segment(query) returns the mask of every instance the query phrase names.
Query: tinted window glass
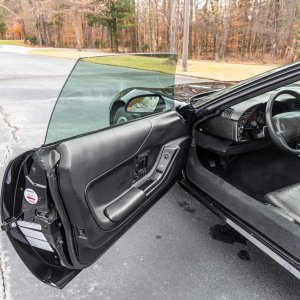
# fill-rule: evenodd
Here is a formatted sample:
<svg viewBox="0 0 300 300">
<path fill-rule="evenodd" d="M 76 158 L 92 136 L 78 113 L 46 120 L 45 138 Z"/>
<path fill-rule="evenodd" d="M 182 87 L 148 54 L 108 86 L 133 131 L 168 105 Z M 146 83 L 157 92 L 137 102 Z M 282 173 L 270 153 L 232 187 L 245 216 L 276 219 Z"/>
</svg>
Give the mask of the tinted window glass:
<svg viewBox="0 0 300 300">
<path fill-rule="evenodd" d="M 129 55 L 96 57 L 80 59 L 75 66 L 59 96 L 48 127 L 45 143 L 48 144 L 109 127 L 118 124 L 147 116 L 151 114 L 171 110 L 174 106 L 173 98 L 174 94 L 175 74 L 177 57 L 173 55 L 160 54 L 154 55 L 150 55 Z"/>
</svg>

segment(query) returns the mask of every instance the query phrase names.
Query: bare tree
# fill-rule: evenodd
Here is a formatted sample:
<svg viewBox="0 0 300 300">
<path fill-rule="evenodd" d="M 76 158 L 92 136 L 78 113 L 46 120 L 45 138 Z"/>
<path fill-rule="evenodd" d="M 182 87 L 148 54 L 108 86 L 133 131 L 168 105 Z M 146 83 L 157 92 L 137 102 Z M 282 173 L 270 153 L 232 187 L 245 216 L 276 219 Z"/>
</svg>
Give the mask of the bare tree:
<svg viewBox="0 0 300 300">
<path fill-rule="evenodd" d="M 190 13 L 190 0 L 185 0 L 184 5 L 184 32 L 183 45 L 182 64 L 182 70 L 185 72 L 187 72 L 187 64 L 189 49 L 189 31 Z"/>
<path fill-rule="evenodd" d="M 228 44 L 232 22 L 234 10 L 236 5 L 236 0 L 227 0 L 226 6 L 224 10 L 223 29 L 224 27 L 223 39 L 220 51 L 220 56 L 223 60 L 225 59 L 227 54 Z"/>
<path fill-rule="evenodd" d="M 177 40 L 177 27 L 176 8 L 176 0 L 169 0 L 171 10 L 170 21 L 170 52 L 173 53 L 177 53 L 176 38 Z"/>
<path fill-rule="evenodd" d="M 35 37 L 39 44 L 75 47 L 79 50 L 83 47 L 111 47 L 112 51 L 131 51 L 136 52 L 159 51 L 182 52 L 186 44 L 184 31 L 185 0 L 14 0 L 0 0 L 0 6 L 4 12 L 2 19 L 7 32 L 11 32 L 11 28 L 15 25 L 20 29 L 16 36 L 23 36 L 25 43 L 27 36 Z M 189 32 L 189 57 L 218 60 L 254 60 L 262 62 L 291 61 L 300 56 L 300 36 L 299 29 L 300 19 L 299 0 L 189 0 L 190 11 Z"/>
<path fill-rule="evenodd" d="M 76 47 L 78 51 L 80 51 L 82 50 L 81 39 L 81 33 L 79 19 L 79 15 L 78 4 L 77 0 L 71 0 L 72 9 L 73 17 L 73 25 L 76 37 Z"/>
<path fill-rule="evenodd" d="M 17 13 L 15 12 L 7 6 L 3 4 L 0 4 L 0 6 L 6 10 L 16 18 L 21 25 L 22 29 L 23 36 L 23 40 L 26 45 L 27 41 L 26 37 L 27 35 L 25 22 L 23 17 L 21 16 L 23 11 L 22 10 L 22 2 L 21 0 L 18 2 L 19 6 L 17 10 L 18 11 Z"/>
</svg>

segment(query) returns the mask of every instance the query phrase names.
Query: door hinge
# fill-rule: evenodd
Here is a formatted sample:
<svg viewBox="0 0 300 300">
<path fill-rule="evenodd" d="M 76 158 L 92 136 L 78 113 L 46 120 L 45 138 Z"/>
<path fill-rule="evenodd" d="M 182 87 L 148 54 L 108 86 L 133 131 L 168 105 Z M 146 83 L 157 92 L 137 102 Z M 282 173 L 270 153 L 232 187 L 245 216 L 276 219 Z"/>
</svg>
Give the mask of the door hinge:
<svg viewBox="0 0 300 300">
<path fill-rule="evenodd" d="M 1 226 L 1 230 L 2 230 L 6 232 L 11 231 L 9 230 L 13 229 L 17 227 L 17 219 L 16 217 L 12 217 L 12 218 L 7 219 L 3 222 Z"/>
</svg>

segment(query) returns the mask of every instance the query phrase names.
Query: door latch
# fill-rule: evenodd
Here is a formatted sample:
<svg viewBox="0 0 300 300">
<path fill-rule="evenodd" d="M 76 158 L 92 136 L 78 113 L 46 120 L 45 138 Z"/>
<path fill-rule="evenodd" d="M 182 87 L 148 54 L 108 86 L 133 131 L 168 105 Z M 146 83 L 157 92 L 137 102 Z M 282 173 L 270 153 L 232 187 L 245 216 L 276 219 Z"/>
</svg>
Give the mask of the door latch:
<svg viewBox="0 0 300 300">
<path fill-rule="evenodd" d="M 55 209 L 53 208 L 52 208 L 48 211 L 36 211 L 36 217 L 40 219 L 49 224 L 53 223 L 56 219 L 57 221 L 57 213 Z"/>
</svg>

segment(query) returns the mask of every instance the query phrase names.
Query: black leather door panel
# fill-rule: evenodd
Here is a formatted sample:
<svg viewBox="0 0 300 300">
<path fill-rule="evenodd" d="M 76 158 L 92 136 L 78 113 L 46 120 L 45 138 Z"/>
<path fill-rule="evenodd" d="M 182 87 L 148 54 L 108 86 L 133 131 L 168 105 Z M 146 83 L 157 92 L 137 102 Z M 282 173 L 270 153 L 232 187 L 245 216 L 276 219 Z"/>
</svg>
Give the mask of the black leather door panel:
<svg viewBox="0 0 300 300">
<path fill-rule="evenodd" d="M 60 161 L 58 169 L 60 192 L 74 230 L 74 235 L 77 245 L 78 257 L 81 262 L 87 264 L 91 263 L 112 243 L 131 226 L 133 222 L 149 208 L 163 191 L 174 181 L 184 165 L 189 144 L 189 132 L 187 127 L 175 111 L 172 111 L 118 126 L 101 132 L 95 133 L 61 143 L 57 148 L 60 155 Z M 160 159 L 165 147 L 172 147 L 174 153 L 170 157 L 170 161 L 165 172 L 155 170 L 156 166 L 163 163 Z M 135 172 L 139 165 L 145 166 L 144 178 L 136 179 Z M 130 192 L 135 188 L 142 189 L 148 186 L 150 191 L 145 192 L 142 198 L 143 191 L 136 194 L 137 200 L 133 201 L 135 196 Z M 159 178 L 157 187 L 155 182 L 156 178 Z M 121 206 L 122 202 L 125 206 Z"/>
<path fill-rule="evenodd" d="M 141 190 L 137 188 L 134 187 L 127 191 L 117 199 L 110 205 L 106 207 L 105 211 L 105 215 L 113 222 L 119 222 L 121 221 L 146 198 L 146 194 Z"/>
</svg>

